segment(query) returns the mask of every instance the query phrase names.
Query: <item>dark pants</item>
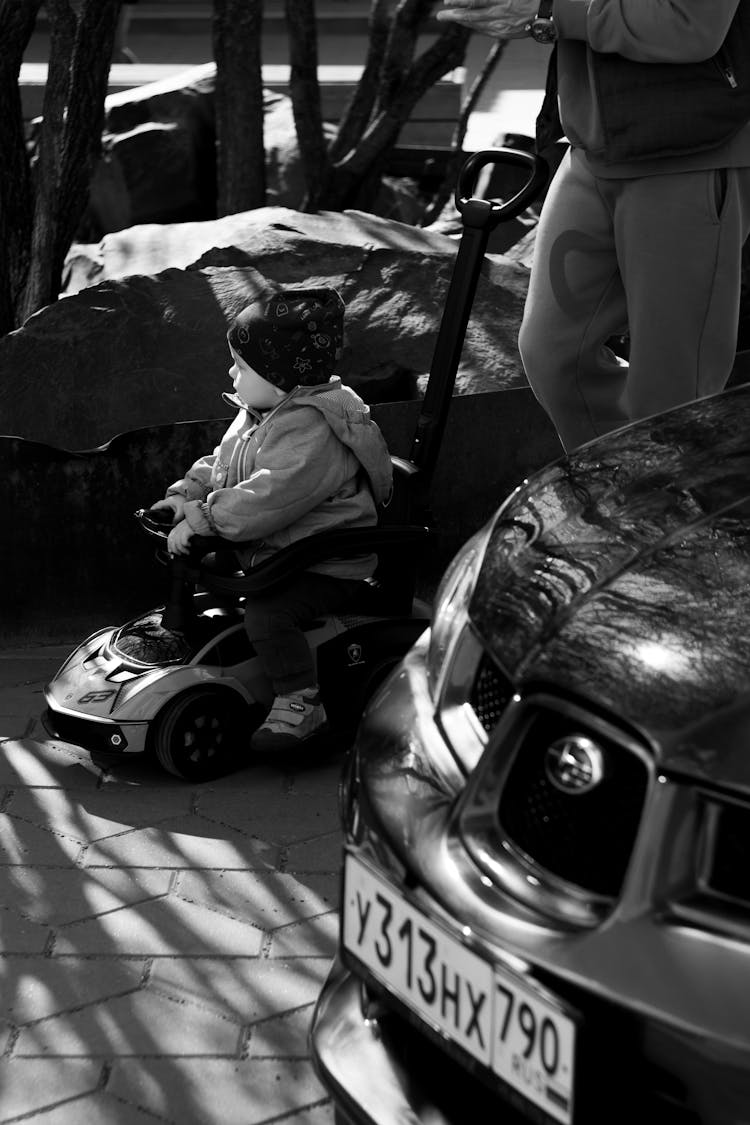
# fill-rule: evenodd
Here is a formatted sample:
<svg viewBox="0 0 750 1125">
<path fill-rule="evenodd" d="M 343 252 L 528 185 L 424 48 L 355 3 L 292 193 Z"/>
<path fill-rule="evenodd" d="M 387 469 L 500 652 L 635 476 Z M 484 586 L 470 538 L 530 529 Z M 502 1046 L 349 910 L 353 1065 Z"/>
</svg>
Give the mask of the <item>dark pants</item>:
<svg viewBox="0 0 750 1125">
<path fill-rule="evenodd" d="M 315 662 L 302 628 L 317 618 L 343 610 L 361 586 L 361 581 L 334 577 L 306 570 L 277 592 L 247 598 L 245 610 L 245 627 L 263 670 L 271 682 L 276 695 L 298 692 L 316 684 Z"/>
</svg>

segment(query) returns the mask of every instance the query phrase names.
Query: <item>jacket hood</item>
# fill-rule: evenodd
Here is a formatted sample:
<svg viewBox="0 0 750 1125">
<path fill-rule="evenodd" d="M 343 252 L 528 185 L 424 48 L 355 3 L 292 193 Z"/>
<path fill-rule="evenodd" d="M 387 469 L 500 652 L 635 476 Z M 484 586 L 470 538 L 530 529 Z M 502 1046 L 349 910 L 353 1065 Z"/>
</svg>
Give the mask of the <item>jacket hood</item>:
<svg viewBox="0 0 750 1125">
<path fill-rule="evenodd" d="M 312 387 L 301 386 L 294 389 L 284 402 L 300 406 L 312 406 L 322 414 L 337 437 L 354 455 L 367 473 L 376 504 L 381 504 L 388 498 L 392 485 L 392 464 L 387 446 L 380 430 L 371 418 L 369 407 L 352 389 L 342 384 L 341 379 L 335 375 L 328 383 Z"/>
<path fill-rule="evenodd" d="M 662 765 L 716 780 L 731 780 L 750 789 L 750 761 L 746 738 L 750 706 L 750 385 L 644 421 L 591 443 L 530 479 L 508 499 L 493 523 L 471 604 L 470 616 L 479 634 L 514 684 L 540 681 L 604 706 L 646 735 Z"/>
</svg>

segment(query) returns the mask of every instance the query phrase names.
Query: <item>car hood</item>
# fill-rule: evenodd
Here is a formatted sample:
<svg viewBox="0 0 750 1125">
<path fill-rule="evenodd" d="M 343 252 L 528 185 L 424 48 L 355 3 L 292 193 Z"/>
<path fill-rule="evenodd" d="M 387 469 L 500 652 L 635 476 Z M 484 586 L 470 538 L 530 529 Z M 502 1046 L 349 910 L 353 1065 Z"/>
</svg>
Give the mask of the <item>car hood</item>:
<svg viewBox="0 0 750 1125">
<path fill-rule="evenodd" d="M 482 640 L 516 685 L 536 681 L 574 693 L 610 710 L 649 737 L 659 765 L 708 780 L 750 788 L 750 406 L 750 386 L 744 386 L 636 424 L 591 443 L 532 477 L 514 492 L 495 518 L 470 606 L 470 617 Z"/>
</svg>

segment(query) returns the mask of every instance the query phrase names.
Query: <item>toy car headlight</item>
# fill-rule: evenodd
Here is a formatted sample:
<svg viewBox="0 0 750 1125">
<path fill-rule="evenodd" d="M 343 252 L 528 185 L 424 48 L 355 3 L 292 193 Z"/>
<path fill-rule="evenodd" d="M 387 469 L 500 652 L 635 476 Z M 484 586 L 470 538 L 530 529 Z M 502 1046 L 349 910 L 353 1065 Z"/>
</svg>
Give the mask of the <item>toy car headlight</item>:
<svg viewBox="0 0 750 1125">
<path fill-rule="evenodd" d="M 427 676 L 433 699 L 439 690 L 442 675 L 454 644 L 468 619 L 468 607 L 483 557 L 490 529 L 484 528 L 470 539 L 458 553 L 448 568 L 440 584 L 435 599 L 431 625 L 429 646 L 427 658 Z"/>
</svg>

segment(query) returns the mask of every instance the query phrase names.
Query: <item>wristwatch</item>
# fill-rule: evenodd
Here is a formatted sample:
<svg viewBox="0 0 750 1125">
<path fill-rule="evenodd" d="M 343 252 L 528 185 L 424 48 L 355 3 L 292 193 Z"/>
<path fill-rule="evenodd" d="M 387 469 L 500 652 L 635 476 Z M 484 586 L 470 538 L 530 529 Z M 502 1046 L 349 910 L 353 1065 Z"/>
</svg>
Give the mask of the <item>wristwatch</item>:
<svg viewBox="0 0 750 1125">
<path fill-rule="evenodd" d="M 558 36 L 552 15 L 553 7 L 553 0 L 540 0 L 539 8 L 536 17 L 527 24 L 525 30 L 536 42 L 543 44 L 550 44 L 555 42 Z"/>
</svg>

